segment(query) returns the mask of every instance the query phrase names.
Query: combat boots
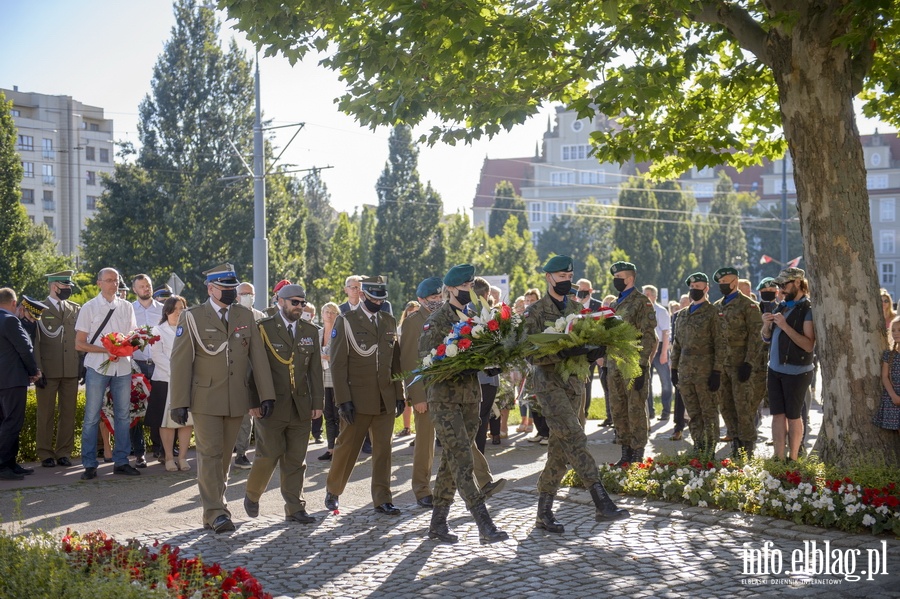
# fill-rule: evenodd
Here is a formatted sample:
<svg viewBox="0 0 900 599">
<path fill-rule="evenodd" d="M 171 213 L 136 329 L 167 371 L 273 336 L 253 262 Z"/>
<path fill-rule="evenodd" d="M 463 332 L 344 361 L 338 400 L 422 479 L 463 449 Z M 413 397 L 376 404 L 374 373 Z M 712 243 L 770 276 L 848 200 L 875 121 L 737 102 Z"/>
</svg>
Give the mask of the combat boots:
<svg viewBox="0 0 900 599">
<path fill-rule="evenodd" d="M 596 507 L 595 518 L 597 522 L 606 520 L 611 521 L 630 517 L 630 513 L 624 509 L 618 508 L 609 496 L 602 483 L 598 481 L 590 487 L 590 493 Z"/>
<path fill-rule="evenodd" d="M 755 448 L 755 441 L 749 441 L 747 442 L 743 442 L 742 446 L 746 454 L 746 460 L 750 460 L 753 456 Z"/>
<path fill-rule="evenodd" d="M 557 521 L 552 511 L 552 507 L 554 499 L 553 495 L 549 493 L 540 493 L 539 497 L 536 526 L 552 533 L 560 533 L 564 532 L 564 526 Z"/>
<path fill-rule="evenodd" d="M 621 446 L 622 454 L 620 460 L 614 464 L 615 467 L 620 468 L 627 463 L 631 463 L 631 459 L 632 451 L 630 447 L 624 444 Z"/>
<path fill-rule="evenodd" d="M 640 448 L 631 450 L 630 459 L 631 463 L 639 463 L 643 462 L 645 447 Z"/>
<path fill-rule="evenodd" d="M 742 443 L 738 438 L 733 438 L 731 441 L 732 455 L 732 459 L 737 459 L 740 454 L 740 450 L 742 447 Z"/>
<path fill-rule="evenodd" d="M 449 506 L 434 506 L 428 533 L 429 538 L 439 540 L 445 543 L 457 543 L 458 537 L 450 532 L 447 521 L 450 508 Z"/>
<path fill-rule="evenodd" d="M 479 531 L 481 545 L 508 540 L 509 537 L 507 533 L 497 529 L 493 522 L 485 504 L 482 502 L 471 508 L 471 512 L 474 518 Z"/>
</svg>

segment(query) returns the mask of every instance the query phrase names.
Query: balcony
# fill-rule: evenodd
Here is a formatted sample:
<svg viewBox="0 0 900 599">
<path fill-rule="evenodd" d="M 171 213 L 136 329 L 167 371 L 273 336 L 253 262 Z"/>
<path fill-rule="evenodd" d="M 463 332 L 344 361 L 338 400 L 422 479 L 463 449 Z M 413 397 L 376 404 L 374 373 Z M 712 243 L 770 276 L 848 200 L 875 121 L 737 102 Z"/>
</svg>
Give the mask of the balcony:
<svg viewBox="0 0 900 599">
<path fill-rule="evenodd" d="M 43 151 L 42 149 L 42 157 L 45 159 L 55 159 L 55 154 L 57 153 L 53 150 L 44 149 Z"/>
<path fill-rule="evenodd" d="M 49 200 L 46 199 L 42 200 L 42 206 L 44 211 L 55 211 L 55 201 L 53 200 Z"/>
<path fill-rule="evenodd" d="M 51 186 L 55 186 L 55 176 L 49 175 L 43 175 L 43 184 L 46 185 Z"/>
</svg>

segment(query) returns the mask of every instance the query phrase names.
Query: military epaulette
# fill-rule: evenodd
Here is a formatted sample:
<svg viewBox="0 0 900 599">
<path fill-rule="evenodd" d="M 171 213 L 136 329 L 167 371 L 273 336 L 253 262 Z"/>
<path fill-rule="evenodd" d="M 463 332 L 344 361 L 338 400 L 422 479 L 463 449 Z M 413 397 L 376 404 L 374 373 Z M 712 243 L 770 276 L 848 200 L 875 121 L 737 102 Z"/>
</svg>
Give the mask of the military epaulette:
<svg viewBox="0 0 900 599">
<path fill-rule="evenodd" d="M 250 310 L 250 308 L 248 308 L 239 303 L 235 303 L 230 306 L 233 308 L 237 308 L 241 310 L 251 311 Z"/>
<path fill-rule="evenodd" d="M 259 326 L 265 322 L 271 321 L 277 316 L 277 312 L 276 314 L 270 315 L 263 318 L 256 322 Z"/>
<path fill-rule="evenodd" d="M 203 303 L 198 305 L 197 305 L 189 307 L 185 310 L 189 311 L 193 311 L 202 307 L 206 302 Z"/>
</svg>

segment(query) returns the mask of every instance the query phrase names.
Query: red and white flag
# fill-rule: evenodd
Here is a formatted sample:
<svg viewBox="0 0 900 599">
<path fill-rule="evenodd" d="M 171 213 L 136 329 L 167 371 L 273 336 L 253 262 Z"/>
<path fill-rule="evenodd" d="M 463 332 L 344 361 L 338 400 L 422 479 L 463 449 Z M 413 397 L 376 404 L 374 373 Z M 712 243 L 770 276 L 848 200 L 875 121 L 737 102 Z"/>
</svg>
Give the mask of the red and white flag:
<svg viewBox="0 0 900 599">
<path fill-rule="evenodd" d="M 760 259 L 759 264 L 767 264 L 772 262 L 773 258 L 767 255 L 762 255 Z"/>
<path fill-rule="evenodd" d="M 802 259 L 802 255 L 797 257 L 789 261 L 786 266 L 790 268 L 794 268 L 798 267 L 799 264 Z"/>
</svg>

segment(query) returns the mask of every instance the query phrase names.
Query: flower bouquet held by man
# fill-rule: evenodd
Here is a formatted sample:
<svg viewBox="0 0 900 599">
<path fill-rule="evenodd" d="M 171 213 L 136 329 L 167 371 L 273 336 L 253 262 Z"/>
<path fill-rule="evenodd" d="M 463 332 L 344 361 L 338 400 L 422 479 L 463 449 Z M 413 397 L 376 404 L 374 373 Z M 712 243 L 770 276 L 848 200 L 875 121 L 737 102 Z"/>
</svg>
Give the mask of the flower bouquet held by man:
<svg viewBox="0 0 900 599">
<path fill-rule="evenodd" d="M 131 357 L 136 350 L 144 350 L 148 345 L 152 345 L 158 341 L 161 337 L 152 335 L 152 327 L 147 324 L 127 333 L 110 333 L 101 337 L 101 341 L 110 356 L 100 366 L 103 372 L 106 372 L 110 363 L 115 362 L 121 357 Z"/>
</svg>

